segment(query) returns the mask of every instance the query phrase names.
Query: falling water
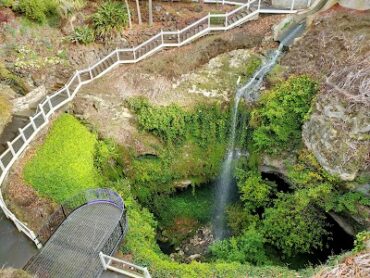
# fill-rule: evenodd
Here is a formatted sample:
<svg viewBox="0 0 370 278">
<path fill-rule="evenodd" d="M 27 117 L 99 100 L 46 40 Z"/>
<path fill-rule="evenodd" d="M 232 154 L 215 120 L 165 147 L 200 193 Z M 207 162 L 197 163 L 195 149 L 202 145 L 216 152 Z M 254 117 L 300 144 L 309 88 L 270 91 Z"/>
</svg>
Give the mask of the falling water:
<svg viewBox="0 0 370 278">
<path fill-rule="evenodd" d="M 235 156 L 235 143 L 238 108 L 240 100 L 243 96 L 248 101 L 256 101 L 259 96 L 259 90 L 264 77 L 272 68 L 281 54 L 283 49 L 287 42 L 290 42 L 303 27 L 299 24 L 280 44 L 278 48 L 272 52 L 264 63 L 244 86 L 238 89 L 235 96 L 233 109 L 231 129 L 227 154 L 223 163 L 221 174 L 216 186 L 216 199 L 213 224 L 214 235 L 215 239 L 222 239 L 227 236 L 227 232 L 225 220 L 225 208 L 230 202 L 233 183 L 233 163 Z"/>
</svg>

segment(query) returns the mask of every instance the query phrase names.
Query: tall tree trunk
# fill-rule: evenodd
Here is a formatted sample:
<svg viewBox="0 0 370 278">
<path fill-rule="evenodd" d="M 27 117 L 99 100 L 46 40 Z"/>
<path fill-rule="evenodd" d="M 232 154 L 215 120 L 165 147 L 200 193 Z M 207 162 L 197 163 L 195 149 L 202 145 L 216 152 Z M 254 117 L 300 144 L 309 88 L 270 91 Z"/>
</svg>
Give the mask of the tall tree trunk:
<svg viewBox="0 0 370 278">
<path fill-rule="evenodd" d="M 153 22 L 153 15 L 152 4 L 152 0 L 149 0 L 149 4 L 148 2 L 149 6 L 149 25 L 152 26 Z"/>
<path fill-rule="evenodd" d="M 132 28 L 131 15 L 131 14 L 128 2 L 129 1 L 125 0 L 125 4 L 127 9 L 128 17 L 129 28 L 131 29 Z"/>
<path fill-rule="evenodd" d="M 139 24 L 142 24 L 141 12 L 140 9 L 139 0 L 136 0 L 136 4 L 138 17 Z"/>
</svg>

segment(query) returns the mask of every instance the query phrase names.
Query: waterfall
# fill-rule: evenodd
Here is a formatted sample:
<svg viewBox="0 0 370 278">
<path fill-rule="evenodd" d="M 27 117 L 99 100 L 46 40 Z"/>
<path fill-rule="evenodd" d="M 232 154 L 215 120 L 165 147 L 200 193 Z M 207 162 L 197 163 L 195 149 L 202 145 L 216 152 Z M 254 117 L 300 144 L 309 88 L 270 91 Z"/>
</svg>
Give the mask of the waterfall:
<svg viewBox="0 0 370 278">
<path fill-rule="evenodd" d="M 302 25 L 297 25 L 279 45 L 279 47 L 271 53 L 263 64 L 254 74 L 245 85 L 238 89 L 235 95 L 231 125 L 231 130 L 227 152 L 225 159 L 222 164 L 222 168 L 216 187 L 215 209 L 213 219 L 213 226 L 214 236 L 216 240 L 222 239 L 227 236 L 225 213 L 225 209 L 230 202 L 233 183 L 233 162 L 235 158 L 235 142 L 239 101 L 243 97 L 248 101 L 256 101 L 259 96 L 259 89 L 266 74 L 272 69 L 283 50 L 284 46 L 291 42 L 294 38 L 302 29 Z"/>
</svg>

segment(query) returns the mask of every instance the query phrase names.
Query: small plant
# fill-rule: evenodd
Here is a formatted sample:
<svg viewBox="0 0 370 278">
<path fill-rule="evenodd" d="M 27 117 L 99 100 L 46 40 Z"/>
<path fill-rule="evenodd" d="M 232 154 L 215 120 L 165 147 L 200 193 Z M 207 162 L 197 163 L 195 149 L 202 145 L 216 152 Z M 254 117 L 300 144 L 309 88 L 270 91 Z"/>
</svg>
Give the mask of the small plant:
<svg viewBox="0 0 370 278">
<path fill-rule="evenodd" d="M 77 27 L 72 34 L 68 37 L 71 42 L 75 43 L 88 44 L 94 41 L 95 40 L 95 36 L 94 31 L 87 26 L 80 26 L 82 27 Z"/>
<path fill-rule="evenodd" d="M 58 11 L 58 2 L 55 0 L 20 0 L 18 4 L 15 4 L 15 10 L 17 10 L 26 15 L 26 17 L 30 19 L 39 23 L 45 23 L 47 16 L 52 15 L 58 14 L 57 9 Z"/>
<path fill-rule="evenodd" d="M 93 16 L 93 24 L 95 29 L 98 36 L 103 38 L 107 36 L 112 36 L 116 33 L 122 30 L 128 23 L 128 14 L 126 6 L 119 2 L 111 1 L 102 4 L 97 11 Z"/>
<path fill-rule="evenodd" d="M 353 251 L 357 253 L 358 252 L 360 252 L 366 249 L 366 246 L 369 241 L 370 243 L 370 232 L 368 231 L 362 231 L 356 235 L 355 246 Z"/>
</svg>

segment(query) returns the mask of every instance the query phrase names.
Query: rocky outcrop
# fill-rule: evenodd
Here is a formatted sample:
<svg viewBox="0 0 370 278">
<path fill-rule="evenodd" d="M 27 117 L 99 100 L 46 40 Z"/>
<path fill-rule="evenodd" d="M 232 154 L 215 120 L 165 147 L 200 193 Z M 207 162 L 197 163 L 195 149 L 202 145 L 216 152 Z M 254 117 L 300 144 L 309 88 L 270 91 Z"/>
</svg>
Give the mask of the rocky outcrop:
<svg viewBox="0 0 370 278">
<path fill-rule="evenodd" d="M 309 120 L 303 127 L 303 139 L 306 146 L 315 156 L 323 168 L 333 175 L 337 175 L 343 180 L 351 181 L 355 179 L 358 172 L 365 169 L 369 161 L 370 145 L 370 110 L 368 105 L 359 103 L 354 104 L 345 100 L 344 98 L 336 97 L 331 94 L 321 94 L 316 102 L 314 111 Z"/>
</svg>

